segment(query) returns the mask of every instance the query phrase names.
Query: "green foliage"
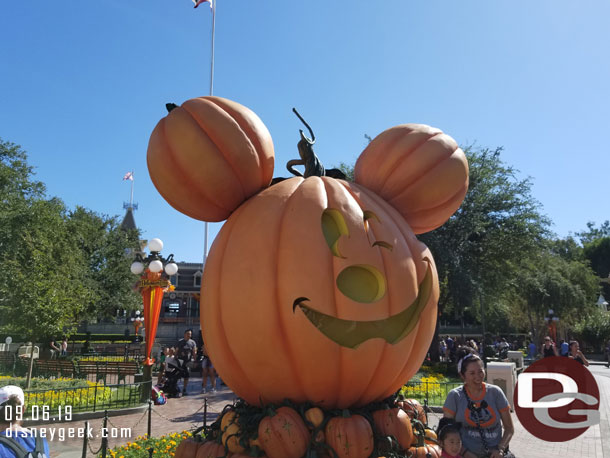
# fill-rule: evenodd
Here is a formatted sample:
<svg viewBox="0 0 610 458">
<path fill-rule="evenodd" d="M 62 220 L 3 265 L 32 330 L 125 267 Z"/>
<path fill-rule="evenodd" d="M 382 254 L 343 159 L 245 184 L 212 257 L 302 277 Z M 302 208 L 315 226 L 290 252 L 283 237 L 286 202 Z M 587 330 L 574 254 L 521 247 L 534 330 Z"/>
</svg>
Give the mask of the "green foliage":
<svg viewBox="0 0 610 458">
<path fill-rule="evenodd" d="M 599 277 L 607 278 L 610 273 L 610 236 L 606 236 L 592 241 L 584 245 L 584 254 L 591 264 L 592 268 Z"/>
<path fill-rule="evenodd" d="M 341 162 L 339 166 L 338 167 L 346 176 L 348 181 L 354 181 L 354 166 Z"/>
<path fill-rule="evenodd" d="M 555 254 L 549 248 L 529 257 L 526 262 L 521 263 L 520 268 L 514 280 L 511 300 L 520 306 L 515 308 L 515 314 L 513 319 L 527 323 L 536 342 L 540 341 L 541 335 L 546 332 L 546 325 L 544 319 L 548 314 L 548 309 L 553 309 L 555 315 L 570 325 L 572 319 L 583 316 L 594 307 L 594 300 L 598 287 L 597 278 L 591 270 L 586 261 L 569 260 Z"/>
<path fill-rule="evenodd" d="M 3 267 L 3 274 L 0 278 L 0 333 L 11 335 L 16 340 L 40 340 L 72 333 L 81 319 L 113 314 L 117 308 L 134 308 L 138 303 L 138 297 L 131 289 L 133 278 L 129 270 L 130 261 L 126 250 L 137 246 L 137 234 L 120 230 L 115 219 L 102 216 L 81 208 L 70 213 L 59 198 L 46 198 L 44 185 L 34 180 L 32 167 L 27 164 L 27 154 L 16 145 L 0 140 L 0 263 Z"/>
<path fill-rule="evenodd" d="M 596 351 L 603 352 L 606 342 L 610 341 L 610 313 L 602 311 L 599 309 L 595 308 L 586 316 L 575 323 L 573 327 L 573 331 L 576 337 L 583 343 L 593 347 Z"/>
<path fill-rule="evenodd" d="M 84 306 L 84 316 L 113 316 L 117 309 L 135 309 L 140 303 L 140 297 L 132 288 L 134 280 L 130 268 L 131 261 L 129 247 L 137 247 L 138 239 L 137 231 L 127 231 L 120 229 L 119 223 L 116 218 L 104 217 L 78 206 L 69 216 L 68 225 L 69 230 L 75 237 L 76 244 L 84 256 L 87 264 L 84 269 L 86 274 L 85 282 L 89 285 L 92 295 Z"/>
</svg>

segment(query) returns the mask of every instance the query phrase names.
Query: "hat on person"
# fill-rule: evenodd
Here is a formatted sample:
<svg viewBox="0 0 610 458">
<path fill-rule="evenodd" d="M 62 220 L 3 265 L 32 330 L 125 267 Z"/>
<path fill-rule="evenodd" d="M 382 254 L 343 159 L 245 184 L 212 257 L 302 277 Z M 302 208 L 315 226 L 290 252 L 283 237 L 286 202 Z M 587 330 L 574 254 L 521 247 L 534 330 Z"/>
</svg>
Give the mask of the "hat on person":
<svg viewBox="0 0 610 458">
<path fill-rule="evenodd" d="M 20 387 L 12 385 L 8 385 L 0 388 L 0 405 L 4 404 L 12 396 L 16 395 L 18 398 L 21 404 L 24 404 L 24 398 L 25 398 L 23 390 Z"/>
</svg>

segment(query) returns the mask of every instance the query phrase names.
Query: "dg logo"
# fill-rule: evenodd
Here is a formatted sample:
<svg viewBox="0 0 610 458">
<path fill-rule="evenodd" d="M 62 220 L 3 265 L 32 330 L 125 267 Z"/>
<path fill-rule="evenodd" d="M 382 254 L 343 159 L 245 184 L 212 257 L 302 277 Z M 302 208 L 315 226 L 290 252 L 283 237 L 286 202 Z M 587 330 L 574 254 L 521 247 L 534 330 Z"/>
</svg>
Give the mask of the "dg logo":
<svg viewBox="0 0 610 458">
<path fill-rule="evenodd" d="M 547 357 L 535 362 L 519 375 L 514 397 L 515 411 L 519 420 L 530 433 L 540 439 L 551 442 L 564 442 L 578 437 L 590 427 L 600 423 L 599 402 L 599 389 L 593 375 L 582 365 L 576 361 L 567 357 Z"/>
</svg>

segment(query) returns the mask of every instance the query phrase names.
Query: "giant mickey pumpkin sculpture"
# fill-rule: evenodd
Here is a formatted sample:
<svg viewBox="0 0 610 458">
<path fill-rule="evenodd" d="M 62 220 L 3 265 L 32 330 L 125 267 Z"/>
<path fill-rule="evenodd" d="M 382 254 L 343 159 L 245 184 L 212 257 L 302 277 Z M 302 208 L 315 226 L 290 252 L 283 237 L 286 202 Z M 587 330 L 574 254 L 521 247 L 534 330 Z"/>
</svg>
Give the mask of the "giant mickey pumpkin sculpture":
<svg viewBox="0 0 610 458">
<path fill-rule="evenodd" d="M 312 152 L 312 141 L 302 131 L 298 149 L 307 173 L 269 185 L 273 163 L 273 148 L 269 132 L 255 114 L 240 104 L 216 97 L 194 98 L 172 112 L 156 126 L 147 149 L 150 174 L 159 192 L 179 210 L 199 219 L 219 220 L 231 213 L 210 250 L 201 289 L 201 322 L 205 342 L 218 373 L 235 393 L 253 405 L 290 399 L 296 402 L 311 401 L 321 406 L 342 408 L 362 405 L 390 396 L 417 371 L 427 352 L 436 325 L 439 280 L 429 249 L 414 236 L 442 225 L 461 204 L 468 186 L 467 159 L 452 138 L 427 125 L 407 124 L 388 129 L 373 140 L 356 161 L 354 183 L 327 176 Z"/>
</svg>

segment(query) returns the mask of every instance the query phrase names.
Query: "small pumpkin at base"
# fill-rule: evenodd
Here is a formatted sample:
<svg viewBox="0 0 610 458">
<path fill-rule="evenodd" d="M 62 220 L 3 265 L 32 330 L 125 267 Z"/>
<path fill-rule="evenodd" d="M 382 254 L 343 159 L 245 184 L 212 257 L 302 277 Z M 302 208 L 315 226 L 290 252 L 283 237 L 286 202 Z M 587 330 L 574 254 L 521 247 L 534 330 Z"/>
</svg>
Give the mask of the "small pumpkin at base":
<svg viewBox="0 0 610 458">
<path fill-rule="evenodd" d="M 399 400 L 396 404 L 406 412 L 412 420 L 413 419 L 418 420 L 424 424 L 427 424 L 427 416 L 424 408 L 418 400 L 414 399 L 405 399 L 403 400 Z"/>
<path fill-rule="evenodd" d="M 393 436 L 403 449 L 407 449 L 413 444 L 414 438 L 410 417 L 401 409 L 397 407 L 392 409 L 388 408 L 379 410 L 372 412 L 374 423 L 379 432 L 384 436 Z"/>
<path fill-rule="evenodd" d="M 333 450 L 337 454 L 338 458 L 367 458 L 371 455 L 374 445 L 373 432 L 370 424 L 362 415 L 350 415 L 349 411 L 344 410 L 342 416 L 335 417 L 329 420 L 325 429 L 326 442 Z"/>
<path fill-rule="evenodd" d="M 187 438 L 180 442 L 175 451 L 174 458 L 192 458 L 196 456 L 199 448 L 203 443 L 192 438 Z"/>
<path fill-rule="evenodd" d="M 415 445 L 408 449 L 409 456 L 412 458 L 440 458 L 442 453 L 442 449 L 438 445 L 432 444 L 426 444 L 422 445 Z"/>
<path fill-rule="evenodd" d="M 196 455 L 191 455 L 190 458 L 220 458 L 226 456 L 226 452 L 224 447 L 216 442 L 210 441 L 201 444 L 198 450 Z"/>
<path fill-rule="evenodd" d="M 260 422 L 258 428 L 258 436 L 262 449 L 269 458 L 301 458 L 306 452 L 310 439 L 310 433 L 300 415 L 293 409 L 289 407 L 281 407 L 274 411 L 271 410 L 269 415 L 265 416 Z"/>
</svg>

